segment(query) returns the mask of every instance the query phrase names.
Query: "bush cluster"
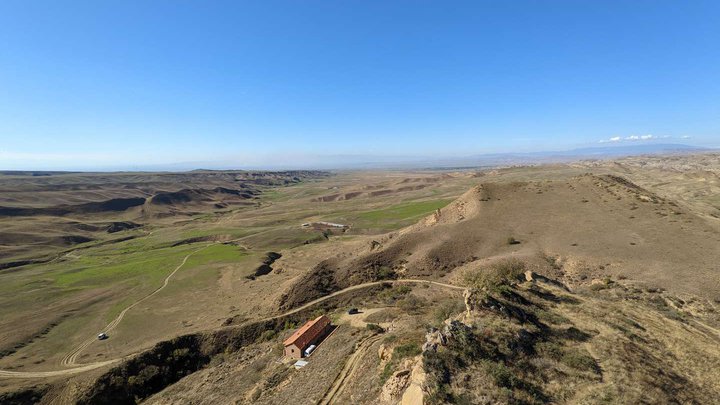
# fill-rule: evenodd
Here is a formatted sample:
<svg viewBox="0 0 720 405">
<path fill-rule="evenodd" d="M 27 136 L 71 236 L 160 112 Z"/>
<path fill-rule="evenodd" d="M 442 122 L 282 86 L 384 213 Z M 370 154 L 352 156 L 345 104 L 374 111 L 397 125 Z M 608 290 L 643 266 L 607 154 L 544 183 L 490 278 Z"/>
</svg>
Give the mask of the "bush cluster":
<svg viewBox="0 0 720 405">
<path fill-rule="evenodd" d="M 525 271 L 525 263 L 517 259 L 507 259 L 498 262 L 486 268 L 467 271 L 463 274 L 463 280 L 466 286 L 473 288 L 485 290 L 494 290 L 502 286 L 512 285 L 518 281 Z"/>
</svg>

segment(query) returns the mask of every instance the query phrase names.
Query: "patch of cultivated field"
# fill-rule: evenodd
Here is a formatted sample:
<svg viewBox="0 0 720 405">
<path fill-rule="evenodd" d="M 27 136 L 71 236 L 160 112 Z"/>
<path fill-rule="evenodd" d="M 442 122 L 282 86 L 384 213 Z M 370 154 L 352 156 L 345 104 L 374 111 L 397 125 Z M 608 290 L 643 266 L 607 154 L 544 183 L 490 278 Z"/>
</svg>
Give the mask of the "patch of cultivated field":
<svg viewBox="0 0 720 405">
<path fill-rule="evenodd" d="M 381 209 L 363 212 L 357 214 L 357 226 L 361 228 L 367 228 L 391 230 L 399 227 L 406 226 L 431 213 L 440 208 L 444 207 L 452 201 L 451 199 L 438 199 L 434 200 L 411 202 L 395 205 Z"/>
</svg>

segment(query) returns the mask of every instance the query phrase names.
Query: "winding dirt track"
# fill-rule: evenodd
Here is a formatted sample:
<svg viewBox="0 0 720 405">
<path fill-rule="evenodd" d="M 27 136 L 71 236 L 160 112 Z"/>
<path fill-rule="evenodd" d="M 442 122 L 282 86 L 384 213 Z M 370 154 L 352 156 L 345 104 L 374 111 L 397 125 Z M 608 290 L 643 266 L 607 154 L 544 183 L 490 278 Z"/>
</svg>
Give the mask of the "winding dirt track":
<svg viewBox="0 0 720 405">
<path fill-rule="evenodd" d="M 465 291 L 465 287 L 444 283 L 427 280 L 417 279 L 400 279 L 398 280 L 385 280 L 365 283 L 352 286 L 321 297 L 284 313 L 274 316 L 262 319 L 260 321 L 272 320 L 291 315 L 318 304 L 328 299 L 353 291 L 379 285 L 386 284 L 428 284 L 461 291 Z"/>
<path fill-rule="evenodd" d="M 190 253 L 184 257 L 182 261 L 164 280 L 163 285 L 159 287 L 150 293 L 122 310 L 118 316 L 105 327 L 103 331 L 106 333 L 110 332 L 118 326 L 128 311 L 139 304 L 155 295 L 168 286 L 170 280 L 185 264 L 192 255 L 207 248 L 212 245 L 207 245 Z M 77 358 L 83 351 L 97 340 L 96 338 L 90 338 L 82 343 L 70 352 L 62 359 L 61 364 L 63 366 L 72 366 L 77 364 Z"/>
<path fill-rule="evenodd" d="M 0 370 L 0 378 L 45 378 L 70 375 L 79 373 L 91 370 L 118 362 L 120 359 L 114 359 L 102 362 L 92 363 L 70 369 L 66 369 L 50 371 L 26 372 L 21 372 Z"/>
<path fill-rule="evenodd" d="M 345 365 L 329 389 L 318 403 L 318 405 L 327 405 L 338 402 L 336 400 L 340 395 L 345 387 L 346 383 L 355 372 L 359 364 L 359 360 L 365 356 L 372 345 L 383 337 L 383 335 L 372 335 L 360 342 L 356 349 L 351 355 L 346 362 Z"/>
<path fill-rule="evenodd" d="M 450 284 L 427 280 L 413 279 L 403 279 L 399 280 L 387 280 L 371 282 L 355 285 L 319 298 L 284 313 L 259 320 L 260 321 L 276 319 L 291 315 L 323 302 L 331 298 L 356 290 L 384 284 L 428 284 L 461 291 L 466 288 Z M 0 370 L 0 377 L 15 378 L 44 378 L 65 375 L 70 375 L 102 367 L 122 360 L 124 357 L 101 362 L 84 364 L 74 368 L 40 372 L 21 372 Z M 106 332 L 112 330 L 120 323 L 127 312 L 140 303 L 156 294 L 166 287 L 173 276 L 187 261 L 192 255 L 213 245 L 210 244 L 194 251 L 185 256 L 182 262 L 166 278 L 162 286 L 124 309 L 106 328 Z M 84 342 L 67 354 L 60 364 L 65 366 L 77 364 L 76 361 L 80 353 L 94 342 L 97 338 L 92 338 Z"/>
<path fill-rule="evenodd" d="M 185 256 L 180 264 L 164 279 L 163 285 L 122 310 L 116 318 L 106 326 L 103 332 L 107 333 L 116 328 L 123 319 L 126 313 L 132 308 L 155 295 L 167 287 L 171 278 L 183 267 L 191 256 L 213 245 L 224 243 L 234 243 L 253 236 L 267 232 L 267 230 L 224 242 L 218 241 L 202 247 L 192 252 Z M 83 351 L 97 340 L 94 336 L 83 342 L 67 354 L 61 361 L 61 366 L 73 366 L 77 364 L 77 360 L 79 356 Z M 108 362 L 101 362 L 99 363 L 91 363 L 87 365 L 100 364 L 98 367 L 100 367 Z M 72 255 L 72 251 L 65 255 Z M 155 231 L 151 231 L 148 235 L 150 235 Z M 112 362 L 119 360 L 117 359 Z"/>
</svg>

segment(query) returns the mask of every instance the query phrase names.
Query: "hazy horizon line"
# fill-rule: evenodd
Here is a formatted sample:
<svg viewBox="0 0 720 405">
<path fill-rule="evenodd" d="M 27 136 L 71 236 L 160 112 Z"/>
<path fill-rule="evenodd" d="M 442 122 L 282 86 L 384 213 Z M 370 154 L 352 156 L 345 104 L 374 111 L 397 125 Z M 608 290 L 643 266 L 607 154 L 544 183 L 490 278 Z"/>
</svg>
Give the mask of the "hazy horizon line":
<svg viewBox="0 0 720 405">
<path fill-rule="evenodd" d="M 557 163 L 569 162 L 575 160 L 619 158 L 630 156 L 709 152 L 720 150 L 720 146 L 701 146 L 672 143 L 641 143 L 610 145 L 604 143 L 599 145 L 563 150 L 554 150 L 527 152 L 493 152 L 430 156 L 432 155 L 366 154 L 350 154 L 346 153 L 294 155 L 295 162 L 279 163 L 258 162 L 254 163 L 239 163 L 230 162 L 231 158 L 224 158 L 216 160 L 199 160 L 146 164 L 133 163 L 129 164 L 74 166 L 70 165 L 32 166 L 0 168 L 4 172 L 185 172 L 197 170 L 229 171 L 234 170 L 257 170 L 270 171 L 293 170 L 357 170 L 434 169 L 488 167 L 507 165 Z M 287 154 L 277 153 L 278 160 L 289 157 Z"/>
</svg>

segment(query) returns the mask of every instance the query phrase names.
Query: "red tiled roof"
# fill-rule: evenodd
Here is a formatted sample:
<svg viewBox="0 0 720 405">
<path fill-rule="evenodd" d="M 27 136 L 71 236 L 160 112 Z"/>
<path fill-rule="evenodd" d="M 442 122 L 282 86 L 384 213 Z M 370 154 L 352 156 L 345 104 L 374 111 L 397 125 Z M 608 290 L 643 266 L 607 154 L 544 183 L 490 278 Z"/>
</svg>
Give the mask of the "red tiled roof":
<svg viewBox="0 0 720 405">
<path fill-rule="evenodd" d="M 308 321 L 288 338 L 284 342 L 284 346 L 294 345 L 301 349 L 303 349 L 325 331 L 326 327 L 330 324 L 330 320 L 327 316 L 323 315 L 315 319 Z"/>
</svg>

